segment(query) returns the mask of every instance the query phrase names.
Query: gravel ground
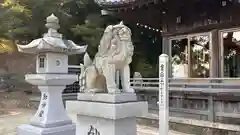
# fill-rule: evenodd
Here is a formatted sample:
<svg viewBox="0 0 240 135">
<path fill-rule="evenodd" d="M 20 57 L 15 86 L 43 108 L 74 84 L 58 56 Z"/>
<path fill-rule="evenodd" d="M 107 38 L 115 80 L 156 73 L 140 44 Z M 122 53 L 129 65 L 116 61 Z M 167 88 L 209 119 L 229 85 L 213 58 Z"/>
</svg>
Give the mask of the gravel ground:
<svg viewBox="0 0 240 135">
<path fill-rule="evenodd" d="M 16 111 L 12 111 L 8 112 L 11 114 L 5 115 L 1 115 L 0 118 L 0 135 L 14 135 L 16 134 L 15 130 L 16 132 L 16 127 L 24 123 L 27 123 L 29 119 L 29 117 L 33 115 L 33 110 L 23 109 L 17 109 Z M 21 114 L 15 114 L 15 112 L 19 112 Z"/>
<path fill-rule="evenodd" d="M 28 122 L 30 118 L 35 112 L 37 110 L 29 109 L 17 109 L 13 111 L 9 111 L 9 114 L 7 115 L 0 115 L 0 135 L 16 135 L 16 127 L 22 124 L 28 123 Z M 159 129 L 155 128 L 146 126 L 138 125 L 137 129 L 138 131 L 138 135 L 157 135 L 157 130 Z M 172 131 L 168 134 L 173 135 L 183 135 Z M 74 121 L 75 119 L 75 115 L 71 114 L 69 115 L 73 120 Z"/>
<path fill-rule="evenodd" d="M 16 130 L 17 126 L 21 125 L 22 124 L 28 123 L 30 117 L 34 114 L 35 110 L 25 109 L 17 109 L 17 111 L 13 112 L 15 111 L 9 112 L 12 114 L 4 115 L 0 115 L 0 135 L 16 135 Z M 150 131 L 152 130 L 148 127 L 145 127 L 143 131 L 141 133 L 141 126 L 138 126 L 138 135 L 154 135 L 156 130 Z M 74 119 L 74 115 L 70 115 L 70 117 Z M 21 114 L 18 114 L 19 113 Z"/>
<path fill-rule="evenodd" d="M 0 92 L 0 135 L 16 135 L 16 129 L 19 125 L 28 123 L 31 116 L 33 116 L 36 111 L 37 110 L 32 108 L 37 108 L 37 105 L 30 102 L 30 96 L 21 91 L 16 91 L 18 92 Z M 157 135 L 157 133 L 158 129 L 156 128 L 140 125 L 137 126 L 138 135 Z M 175 131 L 170 131 L 169 135 L 184 135 L 186 134 L 179 133 L 173 132 Z M 76 115 L 72 114 L 68 114 L 75 123 L 76 117 Z M 33 109 L 28 109 L 31 108 Z"/>
</svg>

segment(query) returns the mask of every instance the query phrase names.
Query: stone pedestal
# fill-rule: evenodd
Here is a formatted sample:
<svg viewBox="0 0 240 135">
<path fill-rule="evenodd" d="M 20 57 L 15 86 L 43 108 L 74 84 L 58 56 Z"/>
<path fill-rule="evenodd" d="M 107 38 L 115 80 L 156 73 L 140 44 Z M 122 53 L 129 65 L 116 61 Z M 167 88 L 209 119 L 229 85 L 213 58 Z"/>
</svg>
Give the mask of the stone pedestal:
<svg viewBox="0 0 240 135">
<path fill-rule="evenodd" d="M 79 135 L 137 135 L 136 122 L 136 117 L 144 114 L 148 112 L 148 107 L 147 102 L 137 101 L 136 94 L 132 93 L 108 94 L 98 94 L 82 93 L 78 93 L 78 101 L 67 101 L 67 111 L 70 113 L 76 113 L 77 115 L 76 134 Z"/>
</svg>

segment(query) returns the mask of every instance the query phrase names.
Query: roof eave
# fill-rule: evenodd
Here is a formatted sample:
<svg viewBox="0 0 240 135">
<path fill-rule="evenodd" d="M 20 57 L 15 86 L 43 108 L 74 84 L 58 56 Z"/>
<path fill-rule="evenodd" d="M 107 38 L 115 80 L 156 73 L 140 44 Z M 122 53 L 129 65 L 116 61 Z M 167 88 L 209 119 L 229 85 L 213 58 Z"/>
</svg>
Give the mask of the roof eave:
<svg viewBox="0 0 240 135">
<path fill-rule="evenodd" d="M 132 6 L 138 5 L 138 3 L 145 4 L 150 3 L 148 2 L 152 2 L 155 0 L 130 0 L 124 1 L 126 0 L 111 2 L 107 2 L 103 0 L 95 0 L 96 3 L 101 7 L 108 10 L 108 9 L 119 8 L 131 7 Z"/>
</svg>

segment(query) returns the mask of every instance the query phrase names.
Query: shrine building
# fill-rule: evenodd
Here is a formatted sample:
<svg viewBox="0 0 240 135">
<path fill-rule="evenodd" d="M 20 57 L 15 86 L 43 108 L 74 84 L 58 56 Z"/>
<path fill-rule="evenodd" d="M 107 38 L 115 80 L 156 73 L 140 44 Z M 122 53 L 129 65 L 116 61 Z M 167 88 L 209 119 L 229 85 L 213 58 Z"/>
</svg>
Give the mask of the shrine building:
<svg viewBox="0 0 240 135">
<path fill-rule="evenodd" d="M 173 78 L 225 78 L 240 77 L 240 18 L 238 14 L 240 13 L 240 0 L 181 0 L 183 1 L 175 0 L 99 0 L 95 0 L 98 5 L 103 9 L 102 12 L 103 15 L 112 15 L 117 17 L 124 21 L 125 24 L 130 25 L 134 25 L 137 27 L 146 29 L 152 32 L 157 32 L 162 39 L 162 48 L 161 53 L 169 54 L 170 60 L 170 65 L 169 76 Z"/>
</svg>

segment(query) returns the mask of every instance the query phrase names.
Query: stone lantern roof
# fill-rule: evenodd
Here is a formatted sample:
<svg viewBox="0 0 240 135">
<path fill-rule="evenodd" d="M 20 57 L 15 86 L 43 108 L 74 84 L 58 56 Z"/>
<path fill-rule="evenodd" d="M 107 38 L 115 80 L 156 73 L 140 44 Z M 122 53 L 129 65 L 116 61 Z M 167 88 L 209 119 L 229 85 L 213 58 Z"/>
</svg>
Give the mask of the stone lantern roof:
<svg viewBox="0 0 240 135">
<path fill-rule="evenodd" d="M 26 45 L 17 45 L 18 49 L 20 52 L 29 53 L 35 53 L 33 54 L 44 52 L 55 52 L 71 54 L 78 54 L 83 53 L 86 51 L 87 47 L 87 45 L 83 46 L 79 46 L 72 41 L 70 40 L 66 40 L 62 38 L 62 34 L 58 33 L 58 31 L 57 31 L 60 27 L 59 23 L 59 19 L 53 14 L 48 17 L 47 16 L 46 22 L 47 22 L 45 26 L 48 28 L 48 32 L 44 34 L 43 38 L 41 38 L 34 40 L 28 44 Z"/>
</svg>

